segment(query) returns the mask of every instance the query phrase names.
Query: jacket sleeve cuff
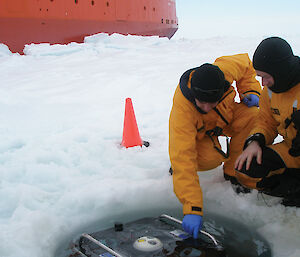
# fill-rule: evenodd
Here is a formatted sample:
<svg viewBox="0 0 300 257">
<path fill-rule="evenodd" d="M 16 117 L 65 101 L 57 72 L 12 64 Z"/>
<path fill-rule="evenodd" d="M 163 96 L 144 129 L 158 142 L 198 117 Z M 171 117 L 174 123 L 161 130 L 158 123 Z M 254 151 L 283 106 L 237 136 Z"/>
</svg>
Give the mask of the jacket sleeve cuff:
<svg viewBox="0 0 300 257">
<path fill-rule="evenodd" d="M 259 133 L 256 133 L 252 135 L 247 138 L 244 145 L 243 150 L 252 142 L 255 141 L 258 143 L 261 148 L 263 148 L 266 144 L 265 136 L 263 134 Z"/>
<path fill-rule="evenodd" d="M 259 98 L 261 95 L 262 94 L 258 91 L 254 90 L 250 90 L 243 92 L 242 95 L 253 94 L 258 96 Z"/>
<path fill-rule="evenodd" d="M 184 215 L 189 214 L 194 214 L 203 216 L 203 210 L 202 206 L 197 206 L 190 204 L 184 204 L 183 207 L 183 213 Z"/>
</svg>

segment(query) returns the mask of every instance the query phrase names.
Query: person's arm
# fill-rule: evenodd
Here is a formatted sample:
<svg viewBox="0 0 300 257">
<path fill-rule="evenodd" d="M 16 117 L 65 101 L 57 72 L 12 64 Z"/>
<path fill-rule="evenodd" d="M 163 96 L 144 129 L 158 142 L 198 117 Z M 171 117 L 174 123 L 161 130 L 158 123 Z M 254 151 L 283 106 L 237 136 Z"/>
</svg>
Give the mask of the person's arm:
<svg viewBox="0 0 300 257">
<path fill-rule="evenodd" d="M 265 144 L 268 145 L 272 144 L 278 133 L 277 129 L 280 124 L 279 122 L 274 119 L 273 114 L 271 110 L 270 99 L 269 92 L 267 87 L 265 87 L 261 95 L 260 100 L 260 104 L 259 113 L 251 131 L 251 135 L 259 133 L 265 136 Z"/>
<path fill-rule="evenodd" d="M 223 71 L 226 80 L 232 84 L 233 81 L 236 81 L 236 87 L 240 98 L 242 102 L 244 98 L 246 102 L 252 100 L 252 96 L 259 97 L 262 90 L 259 82 L 256 78 L 256 73 L 254 69 L 251 61 L 248 54 L 239 54 L 235 55 L 227 56 L 220 57 L 215 60 L 214 65 L 216 65 Z"/>
<path fill-rule="evenodd" d="M 203 209 L 202 193 L 197 172 L 197 153 L 196 146 L 197 126 L 198 126 L 196 118 L 199 114 L 192 104 L 182 96 L 182 94 L 177 92 L 174 97 L 174 101 L 170 116 L 169 125 L 169 152 L 171 164 L 173 171 L 173 185 L 175 194 L 183 205 L 183 215 L 190 214 L 203 215 Z"/>
<path fill-rule="evenodd" d="M 177 197 L 183 205 L 183 212 L 184 216 L 182 224 L 182 229 L 197 239 L 199 231 L 202 227 L 203 206 L 202 193 L 197 172 L 197 153 L 196 146 L 197 126 L 202 126 L 197 123 L 195 117 L 200 114 L 195 113 L 195 108 L 185 99 L 181 98 L 182 102 L 174 100 L 173 106 L 171 111 L 169 123 L 169 151 L 171 164 L 173 171 L 173 183 L 174 191 Z"/>
<path fill-rule="evenodd" d="M 275 138 L 278 134 L 277 128 L 279 124 L 273 117 L 270 104 L 270 99 L 268 94 L 268 90 L 265 86 L 261 96 L 260 103 L 259 115 L 255 121 L 254 126 L 248 138 L 245 142 L 244 150 L 240 156 L 237 159 L 235 163 L 235 169 L 240 170 L 246 161 L 246 169 L 248 170 L 253 157 L 257 157 L 257 162 L 261 165 L 262 155 L 262 148 L 266 145 L 272 144 Z"/>
<path fill-rule="evenodd" d="M 235 169 L 237 170 L 241 170 L 243 166 L 243 165 L 246 161 L 246 170 L 249 170 L 250 166 L 251 163 L 253 158 L 256 157 L 258 165 L 259 164 L 261 164 L 262 158 L 262 147 L 265 142 L 264 141 L 264 136 L 261 134 L 254 134 L 247 139 L 245 143 L 245 148 L 241 155 L 236 159 L 235 164 Z"/>
</svg>

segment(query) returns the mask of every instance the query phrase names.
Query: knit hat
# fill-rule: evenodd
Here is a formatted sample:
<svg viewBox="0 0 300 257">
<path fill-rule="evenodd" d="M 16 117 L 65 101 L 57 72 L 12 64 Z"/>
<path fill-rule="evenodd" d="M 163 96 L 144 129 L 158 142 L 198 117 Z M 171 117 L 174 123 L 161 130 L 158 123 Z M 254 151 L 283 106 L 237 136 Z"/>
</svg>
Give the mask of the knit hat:
<svg viewBox="0 0 300 257">
<path fill-rule="evenodd" d="M 206 63 L 195 69 L 191 79 L 191 90 L 195 98 L 203 102 L 216 102 L 220 100 L 224 93 L 225 83 L 225 78 L 223 72 L 218 68 L 220 67 L 210 64 Z"/>
<path fill-rule="evenodd" d="M 266 39 L 265 39 L 260 43 L 255 51 L 253 58 L 253 65 L 255 69 L 261 71 L 265 72 L 269 74 L 273 77 L 274 81 L 274 85 L 268 88 L 276 93 L 284 92 L 288 90 L 300 82 L 300 58 L 294 55 L 290 45 L 283 39 L 278 37 L 271 37 Z"/>
</svg>

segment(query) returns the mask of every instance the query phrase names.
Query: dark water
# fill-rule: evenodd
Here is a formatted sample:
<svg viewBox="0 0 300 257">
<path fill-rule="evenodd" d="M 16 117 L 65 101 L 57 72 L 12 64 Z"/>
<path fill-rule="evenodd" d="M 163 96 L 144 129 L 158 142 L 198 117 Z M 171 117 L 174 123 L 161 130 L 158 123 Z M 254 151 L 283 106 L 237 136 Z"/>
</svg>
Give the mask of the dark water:
<svg viewBox="0 0 300 257">
<path fill-rule="evenodd" d="M 232 219 L 211 213 L 208 213 L 205 221 L 204 222 L 204 230 L 212 234 L 222 245 L 226 250 L 228 257 L 271 257 L 272 255 L 269 244 L 261 235 L 256 232 L 251 228 L 251 224 L 246 225 Z"/>
<path fill-rule="evenodd" d="M 217 240 L 225 249 L 228 257 L 271 257 L 272 255 L 270 247 L 268 243 L 264 238 L 251 228 L 251 224 L 246 225 L 239 222 L 223 216 L 208 212 L 205 214 L 204 225 L 203 229 L 213 235 Z M 172 216 L 178 219 L 182 220 L 182 215 L 181 210 L 175 209 L 177 210 L 151 210 L 146 213 L 142 211 L 138 212 L 134 211 L 134 216 L 130 213 L 123 213 L 118 215 L 114 215 L 98 221 L 85 228 L 81 228 L 72 235 L 61 242 L 55 254 L 55 257 L 67 257 L 72 253 L 69 248 L 70 243 L 76 241 L 82 233 L 91 233 L 112 227 L 116 221 L 125 223 L 146 217 L 157 217 L 164 213 Z M 200 255 L 201 257 L 207 255 Z"/>
</svg>

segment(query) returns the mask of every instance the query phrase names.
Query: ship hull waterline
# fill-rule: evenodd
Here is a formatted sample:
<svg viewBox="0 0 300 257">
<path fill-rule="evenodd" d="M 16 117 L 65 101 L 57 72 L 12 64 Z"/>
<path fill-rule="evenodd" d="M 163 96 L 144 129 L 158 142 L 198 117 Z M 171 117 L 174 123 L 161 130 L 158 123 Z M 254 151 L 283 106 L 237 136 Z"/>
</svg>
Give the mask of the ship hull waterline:
<svg viewBox="0 0 300 257">
<path fill-rule="evenodd" d="M 48 21 L 41 25 L 41 21 L 34 19 L 23 19 L 1 19 L 0 24 L 10 24 L 10 27 L 1 26 L 0 28 L 2 37 L 1 43 L 6 44 L 12 52 L 17 52 L 22 53 L 23 49 L 26 44 L 37 43 L 64 44 L 75 42 L 81 43 L 84 39 L 84 37 L 102 32 L 110 34 L 117 33 L 125 35 L 131 34 L 129 35 L 151 36 L 155 35 L 161 37 L 166 37 L 171 38 L 177 30 L 177 28 L 167 28 L 162 25 L 149 22 L 137 23 L 128 21 L 124 22 L 113 21 L 97 21 L 67 20 L 63 21 L 55 20 Z M 116 33 L 116 27 L 118 28 Z"/>
</svg>

